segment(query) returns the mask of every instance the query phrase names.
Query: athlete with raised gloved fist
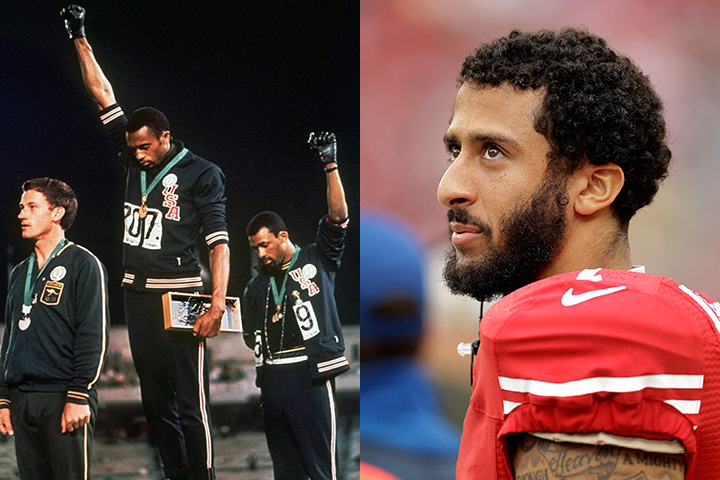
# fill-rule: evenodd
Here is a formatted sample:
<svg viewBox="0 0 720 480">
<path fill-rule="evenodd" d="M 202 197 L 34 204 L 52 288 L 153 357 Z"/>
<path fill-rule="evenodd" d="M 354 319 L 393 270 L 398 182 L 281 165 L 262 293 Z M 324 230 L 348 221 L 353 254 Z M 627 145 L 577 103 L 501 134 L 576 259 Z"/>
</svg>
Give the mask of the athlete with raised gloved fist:
<svg viewBox="0 0 720 480">
<path fill-rule="evenodd" d="M 96 60 L 85 35 L 85 9 L 71 4 L 60 12 L 79 59 L 83 80 L 87 90 L 100 111 L 100 118 L 107 130 L 112 144 L 120 153 L 127 173 L 125 197 L 123 254 L 125 273 L 122 283 L 125 290 L 125 312 L 132 355 L 140 381 L 143 407 L 167 477 L 174 479 L 214 479 L 213 449 L 208 398 L 208 372 L 206 358 L 206 338 L 218 335 L 224 310 L 229 271 L 229 242 L 225 212 L 224 175 L 218 166 L 193 154 L 182 143 L 171 136 L 168 120 L 162 112 L 149 106 L 138 109 L 128 119 L 116 102 L 112 87 Z M 193 251 L 200 234 L 209 251 L 212 285 L 211 307 L 198 318 L 191 332 L 165 331 L 161 296 L 167 291 L 196 292 L 203 289 L 199 260 Z"/>
<path fill-rule="evenodd" d="M 337 164 L 337 144 L 335 134 L 331 132 L 311 132 L 308 141 L 310 148 L 317 153 L 320 159 L 326 166 L 329 164 Z"/>
<path fill-rule="evenodd" d="M 84 25 L 85 17 L 85 12 L 84 8 L 78 5 L 72 4 L 67 7 L 63 8 L 60 13 L 61 17 L 64 19 L 65 27 L 68 33 L 70 39 L 85 37 Z"/>
<path fill-rule="evenodd" d="M 263 418 L 268 446 L 276 479 L 293 479 L 334 480 L 336 476 L 336 413 L 334 393 L 334 378 L 350 368 L 344 353 L 344 341 L 334 295 L 335 276 L 344 250 L 348 211 L 337 167 L 335 134 L 321 132 L 310 134 L 309 146 L 319 155 L 327 173 L 327 195 L 328 213 L 319 222 L 315 242 L 302 247 L 291 242 L 284 221 L 276 212 L 266 211 L 255 215 L 246 228 L 250 247 L 257 252 L 260 265 L 259 274 L 248 283 L 244 294 L 242 319 L 245 343 L 254 350 L 257 375 L 256 382 L 262 393 Z"/>
</svg>

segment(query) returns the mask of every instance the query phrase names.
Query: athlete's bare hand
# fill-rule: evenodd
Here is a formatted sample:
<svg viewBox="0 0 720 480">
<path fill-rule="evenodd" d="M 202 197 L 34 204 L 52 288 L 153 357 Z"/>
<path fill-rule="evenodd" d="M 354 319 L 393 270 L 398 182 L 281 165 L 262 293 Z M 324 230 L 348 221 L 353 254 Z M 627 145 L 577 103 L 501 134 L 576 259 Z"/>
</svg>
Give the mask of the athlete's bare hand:
<svg viewBox="0 0 720 480">
<path fill-rule="evenodd" d="M 10 411 L 7 407 L 3 409 L 0 409 L 0 432 L 4 435 L 14 435 L 12 424 L 10 418 Z"/>
<path fill-rule="evenodd" d="M 215 306 L 212 306 L 197 319 L 193 328 L 193 334 L 200 338 L 211 338 L 217 336 L 220 330 L 222 318 L 225 310 Z"/>
<path fill-rule="evenodd" d="M 81 405 L 67 402 L 65 406 L 61 419 L 61 429 L 62 433 L 71 432 L 75 430 L 81 429 L 90 422 L 90 407 L 87 405 Z"/>
</svg>

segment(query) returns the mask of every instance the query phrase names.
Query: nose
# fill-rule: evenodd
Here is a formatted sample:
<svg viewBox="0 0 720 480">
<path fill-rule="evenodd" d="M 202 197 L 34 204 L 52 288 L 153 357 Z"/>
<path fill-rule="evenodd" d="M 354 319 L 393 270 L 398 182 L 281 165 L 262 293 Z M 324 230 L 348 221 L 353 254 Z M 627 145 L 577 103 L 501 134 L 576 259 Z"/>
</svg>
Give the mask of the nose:
<svg viewBox="0 0 720 480">
<path fill-rule="evenodd" d="M 437 196 L 439 202 L 449 208 L 454 208 L 465 207 L 473 204 L 477 199 L 476 193 L 473 192 L 471 180 L 472 176 L 468 170 L 463 165 L 462 155 L 452 162 L 445 172 L 438 185 Z"/>
</svg>

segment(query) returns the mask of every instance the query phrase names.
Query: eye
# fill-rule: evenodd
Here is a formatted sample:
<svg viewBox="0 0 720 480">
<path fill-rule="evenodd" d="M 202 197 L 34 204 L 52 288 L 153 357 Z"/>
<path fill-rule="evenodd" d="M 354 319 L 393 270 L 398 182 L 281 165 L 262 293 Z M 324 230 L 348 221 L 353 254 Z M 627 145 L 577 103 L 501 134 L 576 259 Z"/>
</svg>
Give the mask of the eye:
<svg viewBox="0 0 720 480">
<path fill-rule="evenodd" d="M 482 157 L 487 160 L 495 160 L 500 159 L 505 157 L 504 153 L 500 149 L 500 148 L 493 144 L 487 144 L 484 151 Z"/>
<path fill-rule="evenodd" d="M 459 146 L 451 144 L 446 145 L 446 149 L 450 157 L 447 161 L 451 162 L 458 158 L 461 152 L 461 150 Z"/>
</svg>

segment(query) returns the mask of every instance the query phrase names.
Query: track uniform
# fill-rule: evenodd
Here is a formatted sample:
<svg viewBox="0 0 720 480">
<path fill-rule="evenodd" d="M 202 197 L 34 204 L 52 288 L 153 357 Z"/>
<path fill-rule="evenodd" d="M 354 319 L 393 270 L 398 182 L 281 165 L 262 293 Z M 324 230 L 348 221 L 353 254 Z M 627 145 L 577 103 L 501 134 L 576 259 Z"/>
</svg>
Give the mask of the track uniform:
<svg viewBox="0 0 720 480">
<path fill-rule="evenodd" d="M 107 300 L 107 275 L 104 267 L 98 259 L 86 249 L 68 241 L 47 263 L 32 289 L 32 307 L 27 321 L 23 314 L 24 292 L 28 268 L 35 279 L 38 271 L 37 262 L 27 259 L 16 266 L 10 275 L 5 315 L 5 329 L 0 356 L 0 408 L 10 408 L 11 421 L 14 427 L 18 467 L 22 478 L 89 479 L 89 461 L 98 404 L 96 383 L 100 376 L 108 342 L 109 311 Z M 66 403 L 90 405 L 91 422 L 73 433 L 61 434 L 61 417 Z"/>
<path fill-rule="evenodd" d="M 594 444 L 607 443 L 622 446 L 631 438 L 630 448 L 685 454 L 687 477 L 695 480 L 716 478 L 720 462 L 720 305 L 667 278 L 632 272 L 596 269 L 562 274 L 530 284 L 503 298 L 488 311 L 480 324 L 481 347 L 474 365 L 474 388 L 465 421 L 457 469 L 457 479 L 512 479 L 507 438 L 516 432 L 530 432 L 544 437 Z M 638 438 L 649 447 L 636 447 Z"/>
<path fill-rule="evenodd" d="M 287 272 L 287 287 L 281 303 L 282 318 L 274 322 L 272 318 L 276 308 L 269 277 L 261 274 L 253 278 L 245 288 L 242 314 L 245 343 L 254 350 L 257 372 L 257 386 L 261 388 L 266 436 L 276 479 L 336 479 L 336 410 L 334 396 L 334 377 L 348 370 L 349 365 L 344 353 L 344 341 L 334 297 L 334 281 L 343 251 L 347 222 L 337 226 L 325 216 L 320 220 L 315 242 L 302 248 L 296 246 L 297 256 Z"/>
<path fill-rule="evenodd" d="M 182 143 L 175 140 L 157 172 L 147 172 L 147 188 L 159 177 L 155 187 L 147 193 L 147 214 L 141 214 L 142 199 L 141 170 L 127 150 L 125 131 L 127 120 L 120 106 L 114 104 L 100 112 L 100 117 L 127 171 L 124 213 L 124 246 L 123 253 L 126 321 L 134 363 L 140 380 L 144 410 L 163 463 L 165 475 L 171 477 L 190 473 L 191 478 L 214 478 L 212 441 L 208 401 L 208 379 L 204 341 L 198 341 L 190 332 L 165 332 L 161 296 L 168 291 L 198 292 L 203 290 L 199 261 L 195 252 L 196 241 L 202 237 L 209 250 L 220 244 L 229 244 L 225 213 L 224 176 L 219 167 L 185 149 Z M 162 175 L 163 167 L 177 159 L 177 163 Z"/>
</svg>

